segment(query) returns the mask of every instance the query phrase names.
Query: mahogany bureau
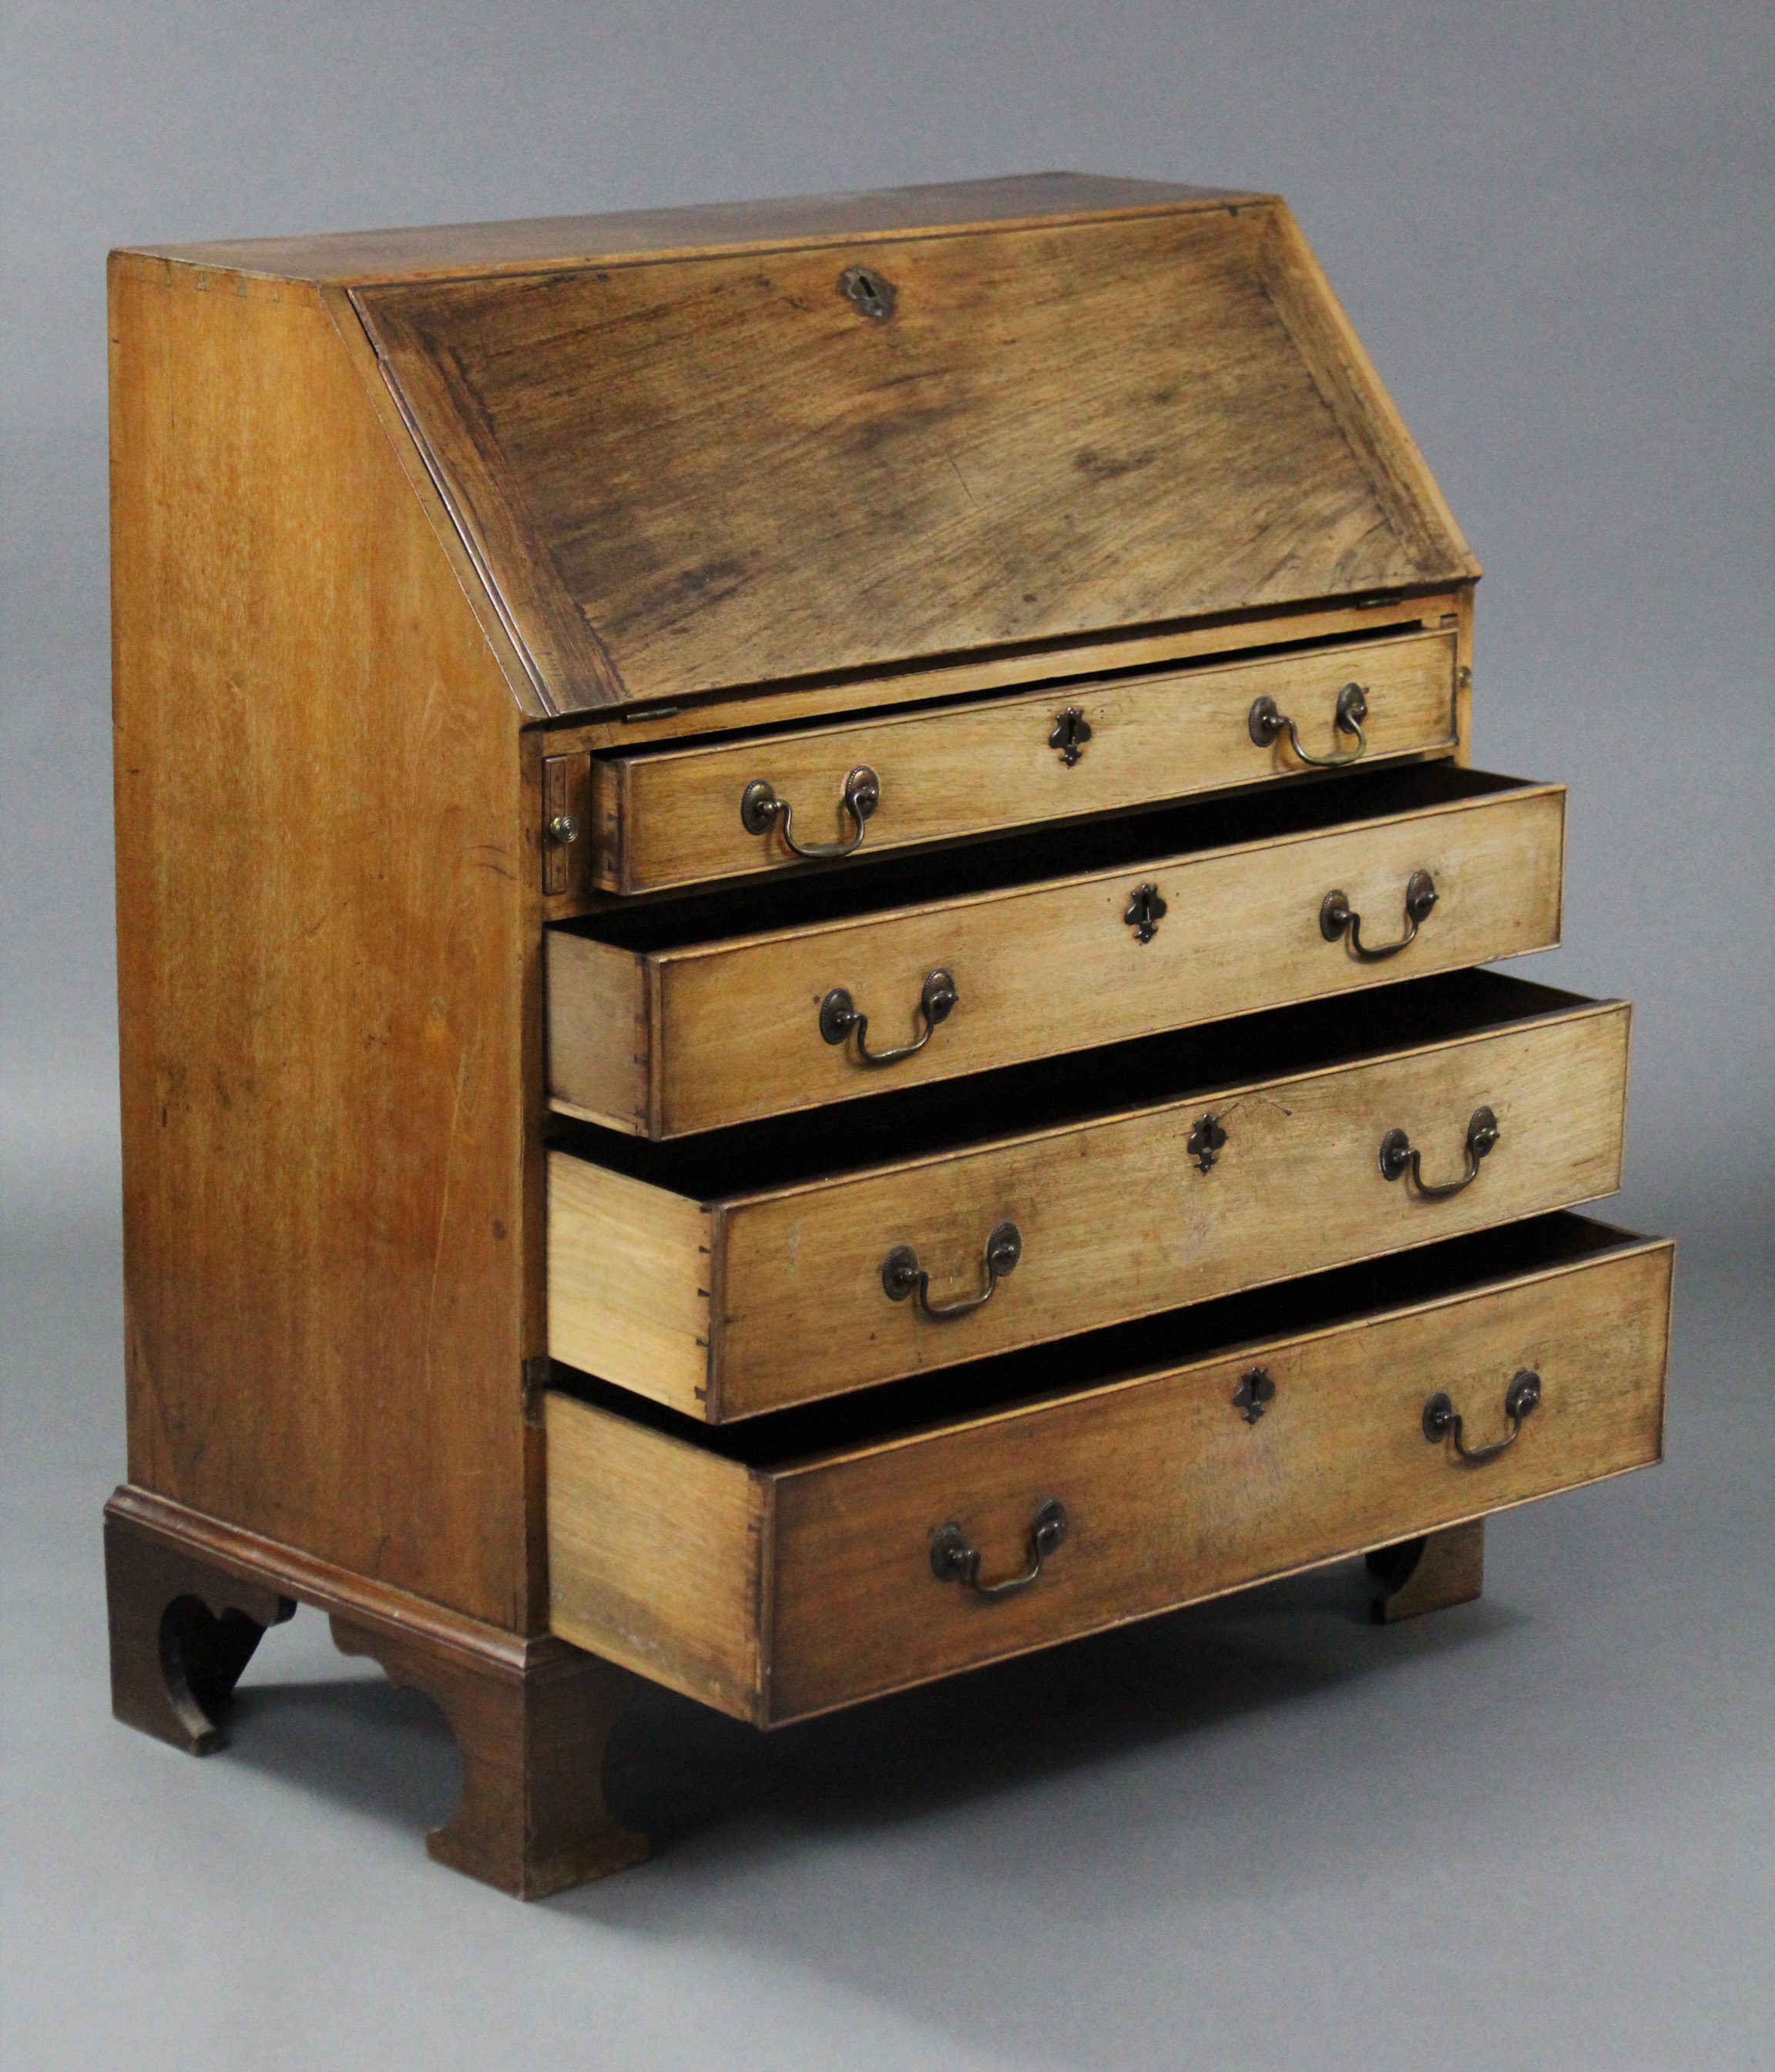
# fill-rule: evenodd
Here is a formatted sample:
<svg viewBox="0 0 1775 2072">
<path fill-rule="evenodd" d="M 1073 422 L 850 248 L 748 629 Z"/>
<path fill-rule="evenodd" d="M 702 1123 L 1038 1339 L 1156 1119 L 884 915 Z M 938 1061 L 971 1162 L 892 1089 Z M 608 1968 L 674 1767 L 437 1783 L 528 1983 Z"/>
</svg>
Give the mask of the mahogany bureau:
<svg viewBox="0 0 1775 2072">
<path fill-rule="evenodd" d="M 643 1854 L 603 1803 L 604 1740 L 642 1678 L 766 1727 L 1312 1565 L 1367 1553 L 1383 1617 L 1477 1595 L 1486 1513 L 1659 1457 L 1671 1250 L 1570 1213 L 1619 1185 L 1629 1012 L 1480 968 L 1559 939 L 1565 795 L 1469 766 L 1473 558 L 1287 209 L 1275 196 L 1048 175 L 751 206 L 119 253 L 111 261 L 114 664 L 129 1471 L 105 1516 L 115 1710 L 131 1725 L 201 1751 L 263 1628 L 302 1603 L 446 1710 L 462 1746 L 463 1799 L 432 1853 L 518 1893 L 544 1893 Z"/>
</svg>

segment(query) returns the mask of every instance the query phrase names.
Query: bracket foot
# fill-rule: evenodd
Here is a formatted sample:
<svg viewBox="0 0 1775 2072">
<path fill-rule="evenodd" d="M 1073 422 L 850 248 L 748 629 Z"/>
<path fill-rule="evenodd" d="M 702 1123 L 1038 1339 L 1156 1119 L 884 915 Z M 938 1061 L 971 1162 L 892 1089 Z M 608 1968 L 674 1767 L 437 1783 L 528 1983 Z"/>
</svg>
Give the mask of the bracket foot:
<svg viewBox="0 0 1775 2072">
<path fill-rule="evenodd" d="M 290 1618 L 296 1601 L 269 1585 L 208 1564 L 117 1517 L 108 1515 L 104 1527 L 113 1714 L 120 1720 L 189 1753 L 206 1755 L 226 1745 L 219 1718 L 266 1627 Z"/>
<path fill-rule="evenodd" d="M 647 1840 L 615 1822 L 604 1799 L 602 1766 L 613 1726 L 631 1696 L 653 1688 L 644 1679 L 554 1637 L 518 1634 L 376 1583 L 128 1486 L 106 1505 L 105 1530 L 114 1713 L 119 1720 L 192 1753 L 205 1753 L 225 1745 L 217 1717 L 267 1626 L 290 1618 L 299 1601 L 327 1612 L 340 1650 L 376 1659 L 395 1683 L 421 1690 L 442 1709 L 458 1742 L 463 1777 L 462 1799 L 451 1819 L 427 1838 L 432 1857 L 517 1896 L 535 1898 L 635 1864 L 650 1853 Z"/>
<path fill-rule="evenodd" d="M 1485 1520 L 1480 1519 L 1374 1550 L 1365 1557 L 1376 1589 L 1370 1604 L 1370 1616 L 1374 1623 L 1391 1623 L 1478 1598 L 1482 1594 Z"/>
<path fill-rule="evenodd" d="M 410 1636 L 371 1628 L 335 1614 L 331 1630 L 341 1652 L 376 1659 L 396 1684 L 419 1689 L 440 1706 L 456 1736 L 462 1765 L 462 1799 L 451 1819 L 426 1838 L 433 1858 L 523 1898 L 540 1897 L 631 1866 L 650 1854 L 648 1841 L 614 1821 L 602 1796 L 602 1762 L 611 1731 L 629 1697 L 645 1688 L 641 1679 L 601 1659 L 557 1643 L 522 1672 L 444 1650 Z"/>
</svg>

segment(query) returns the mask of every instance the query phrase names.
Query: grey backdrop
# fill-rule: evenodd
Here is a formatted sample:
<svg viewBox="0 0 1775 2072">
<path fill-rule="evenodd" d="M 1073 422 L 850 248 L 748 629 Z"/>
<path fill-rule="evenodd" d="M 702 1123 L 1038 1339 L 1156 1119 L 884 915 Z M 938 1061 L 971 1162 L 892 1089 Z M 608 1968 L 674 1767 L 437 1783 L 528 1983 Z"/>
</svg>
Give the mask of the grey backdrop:
<svg viewBox="0 0 1775 2072">
<path fill-rule="evenodd" d="M 1766 2066 L 1775 2062 L 1775 1734 L 1771 1730 L 1771 727 L 1775 10 L 1763 4 L 1157 4 L 1157 0 L 878 0 L 870 4 L 250 6 L 11 0 L 0 68 L 3 201 L 3 1106 L 6 1932 L 0 2047 L 6 2066 Z M 427 1865 L 417 1837 L 451 1803 L 455 1758 L 435 1714 L 335 1656 L 311 1614 L 267 1638 L 228 1756 L 192 1764 L 107 1720 L 97 1511 L 122 1464 L 109 822 L 103 253 L 113 244 L 586 210 L 919 181 L 1058 166 L 1282 191 L 1298 214 L 1481 559 L 1474 730 L 1480 761 L 1572 785 L 1565 944 L 1532 975 L 1637 1001 L 1629 1186 L 1616 1214 L 1683 1240 L 1666 1466 L 1518 1515 L 1494 1527 L 1486 1601 L 1392 1634 L 1354 1624 L 1347 1577 L 1309 1578 L 766 1741 L 662 1699 L 617 1765 L 674 1845 L 639 1873 L 527 1910 Z"/>
</svg>

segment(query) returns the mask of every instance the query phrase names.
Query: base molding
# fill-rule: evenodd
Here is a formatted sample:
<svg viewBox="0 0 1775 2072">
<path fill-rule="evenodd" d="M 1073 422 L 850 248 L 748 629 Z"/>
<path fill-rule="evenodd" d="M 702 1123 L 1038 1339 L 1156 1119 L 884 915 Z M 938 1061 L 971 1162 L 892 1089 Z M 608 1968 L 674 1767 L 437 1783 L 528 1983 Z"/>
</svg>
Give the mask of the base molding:
<svg viewBox="0 0 1775 2072">
<path fill-rule="evenodd" d="M 104 1507 L 113 1708 L 117 1718 L 192 1753 L 208 1753 L 225 1744 L 218 1716 L 267 1626 L 291 1617 L 298 1602 L 327 1613 L 339 1649 L 377 1660 L 394 1682 L 424 1691 L 447 1716 L 462 1753 L 464 1790 L 455 1814 L 427 1840 L 432 1856 L 519 1897 L 537 1897 L 642 1860 L 649 1844 L 611 1819 L 602 1794 L 602 1757 L 617 1717 L 645 1681 L 553 1636 L 524 1636 L 482 1622 L 126 1485 Z"/>
</svg>

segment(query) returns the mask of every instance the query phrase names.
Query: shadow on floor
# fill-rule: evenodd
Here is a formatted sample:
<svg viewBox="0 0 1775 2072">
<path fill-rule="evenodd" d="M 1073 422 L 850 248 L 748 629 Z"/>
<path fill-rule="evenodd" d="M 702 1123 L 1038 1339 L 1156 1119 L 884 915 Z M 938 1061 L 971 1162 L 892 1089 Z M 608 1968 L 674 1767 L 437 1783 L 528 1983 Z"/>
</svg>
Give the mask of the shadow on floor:
<svg viewBox="0 0 1775 2072">
<path fill-rule="evenodd" d="M 651 1836 L 657 1854 L 692 1838 L 764 1823 L 809 1834 L 865 1831 L 992 1797 L 1054 1775 L 1181 1741 L 1239 1716 L 1296 1703 L 1354 1679 L 1379 1675 L 1427 1654 L 1471 1644 L 1515 1622 L 1515 1614 L 1483 1601 L 1393 1629 L 1367 1624 L 1368 1582 L 1359 1562 L 1296 1577 L 764 1733 L 662 1688 L 636 1701 L 617 1727 L 606 1761 L 606 1791 L 617 1818 Z M 364 1816 L 421 1833 L 447 1820 L 460 1788 L 460 1766 L 444 1714 L 425 1696 L 370 1679 L 243 1684 L 227 1720 L 232 1760 L 296 1783 Z"/>
</svg>

